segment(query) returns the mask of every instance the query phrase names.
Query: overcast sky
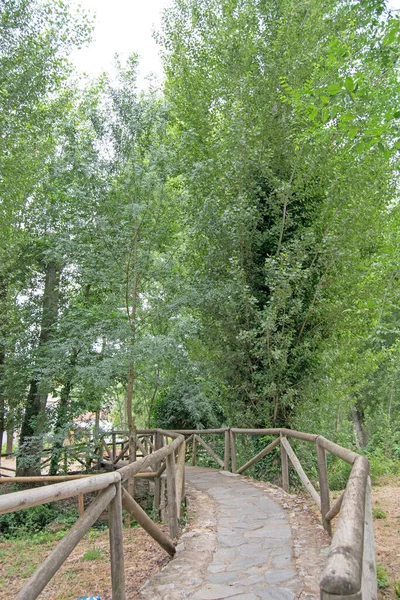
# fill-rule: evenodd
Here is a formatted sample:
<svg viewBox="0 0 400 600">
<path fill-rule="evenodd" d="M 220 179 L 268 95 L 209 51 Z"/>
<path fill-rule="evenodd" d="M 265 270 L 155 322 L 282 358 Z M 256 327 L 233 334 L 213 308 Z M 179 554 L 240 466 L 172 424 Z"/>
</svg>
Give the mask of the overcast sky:
<svg viewBox="0 0 400 600">
<path fill-rule="evenodd" d="M 150 73 L 154 73 L 160 79 L 162 75 L 162 68 L 158 53 L 158 47 L 152 36 L 154 29 L 159 29 L 161 22 L 161 15 L 164 8 L 171 4 L 173 0 L 74 0 L 86 10 L 96 14 L 96 24 L 94 34 L 94 40 L 89 48 L 74 53 L 73 59 L 79 70 L 94 76 L 104 71 L 111 71 L 114 53 L 126 56 L 132 52 L 137 52 L 140 57 L 140 69 L 138 83 L 143 89 L 147 84 L 147 78 Z M 400 9 L 400 0 L 390 0 L 389 4 L 394 8 Z"/>
</svg>

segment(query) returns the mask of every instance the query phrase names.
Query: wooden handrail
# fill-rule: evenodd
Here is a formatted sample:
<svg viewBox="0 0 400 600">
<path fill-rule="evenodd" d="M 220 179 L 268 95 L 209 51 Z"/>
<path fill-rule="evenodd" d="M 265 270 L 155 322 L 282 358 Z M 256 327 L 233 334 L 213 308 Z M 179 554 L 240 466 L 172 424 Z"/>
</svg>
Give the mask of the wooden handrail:
<svg viewBox="0 0 400 600">
<path fill-rule="evenodd" d="M 219 429 L 174 431 L 161 429 L 137 431 L 137 435 L 150 437 L 151 445 L 143 441 L 139 444 L 145 456 L 111 473 L 86 476 L 37 489 L 12 493 L 0 497 L 0 514 L 17 510 L 94 491 L 120 488 L 122 481 L 131 481 L 136 477 L 151 477 L 155 479 L 155 506 L 161 506 L 161 474 L 167 469 L 168 517 L 171 539 L 176 538 L 178 531 L 178 522 L 184 485 L 185 442 L 192 441 L 194 464 L 196 455 L 196 447 L 199 443 L 217 462 L 221 468 L 240 474 L 250 468 L 280 444 L 282 465 L 282 480 L 284 489 L 289 490 L 288 458 L 293 465 L 305 486 L 321 510 L 323 526 L 330 532 L 330 521 L 339 513 L 336 530 L 333 537 L 331 549 L 321 581 L 321 600 L 373 600 L 376 588 L 371 573 L 375 574 L 375 560 L 373 547 L 372 514 L 368 473 L 369 465 L 367 458 L 328 440 L 324 436 L 282 428 L 257 429 L 245 429 L 224 427 Z M 112 553 L 113 591 L 113 600 L 124 600 L 123 569 L 121 565 L 121 548 L 115 548 L 120 545 L 121 533 L 119 519 L 121 496 L 121 490 L 112 502 L 110 527 L 115 547 Z M 352 465 L 352 469 L 346 489 L 338 501 L 330 508 L 326 451 Z M 302 467 L 298 458 L 289 443 L 288 437 L 315 444 L 317 452 L 320 495 L 315 489 Z M 237 462 L 236 442 L 238 435 L 277 436 L 274 440 L 239 468 Z M 129 494 L 122 492 L 125 506 L 166 551 L 173 555 L 174 545 L 147 516 L 143 516 L 140 508 Z M 127 433 L 115 431 L 104 435 L 101 442 L 113 462 L 117 462 L 127 450 L 125 442 L 116 442 L 116 435 Z M 219 458 L 211 446 L 200 437 L 204 434 L 223 435 L 225 443 L 223 460 Z M 105 441 L 104 437 L 112 437 L 112 452 Z M 81 518 L 93 512 L 92 503 Z M 123 444 L 118 456 L 116 452 L 117 443 Z M 37 596 L 20 596 L 32 600 Z M 176 451 L 179 457 L 175 462 Z"/>
</svg>

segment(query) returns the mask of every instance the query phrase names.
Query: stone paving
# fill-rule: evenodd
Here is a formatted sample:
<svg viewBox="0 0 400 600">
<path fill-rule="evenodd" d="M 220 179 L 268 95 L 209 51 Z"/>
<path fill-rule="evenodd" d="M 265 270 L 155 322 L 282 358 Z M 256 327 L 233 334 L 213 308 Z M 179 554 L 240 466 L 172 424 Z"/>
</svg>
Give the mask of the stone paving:
<svg viewBox="0 0 400 600">
<path fill-rule="evenodd" d="M 227 473 L 209 469 L 189 468 L 186 475 L 188 483 L 196 488 L 196 500 L 200 504 L 199 519 L 194 530 L 181 536 L 176 557 L 142 588 L 136 597 L 140 599 L 165 600 L 176 600 L 184 598 L 195 600 L 215 600 L 233 598 L 237 600 L 292 600 L 302 595 L 302 582 L 296 571 L 293 553 L 290 524 L 285 510 L 262 490 L 248 483 L 245 478 Z"/>
</svg>

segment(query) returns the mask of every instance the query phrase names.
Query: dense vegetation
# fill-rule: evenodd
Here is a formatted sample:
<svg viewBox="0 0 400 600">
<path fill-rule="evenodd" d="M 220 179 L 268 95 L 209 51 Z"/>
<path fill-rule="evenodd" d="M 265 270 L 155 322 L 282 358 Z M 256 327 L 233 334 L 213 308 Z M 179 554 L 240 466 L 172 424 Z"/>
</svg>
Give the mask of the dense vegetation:
<svg viewBox="0 0 400 600">
<path fill-rule="evenodd" d="M 55 447 L 51 472 L 57 472 L 58 450 L 74 419 L 83 413 L 106 411 L 117 427 L 150 425 L 200 427 L 222 424 L 259 427 L 283 425 L 321 433 L 348 446 L 361 446 L 389 470 L 400 457 L 399 336 L 399 214 L 397 184 L 400 112 L 398 74 L 400 21 L 381 0 L 177 0 L 165 14 L 160 39 L 166 74 L 163 90 L 136 91 L 136 56 L 117 66 L 118 77 L 78 83 L 67 55 L 89 39 L 91 26 L 83 14 L 72 14 L 67 1 L 0 0 L 0 211 L 0 443 L 5 431 L 20 431 L 19 474 L 36 473 L 43 441 L 50 438 Z M 49 393 L 59 401 L 48 406 Z"/>
</svg>

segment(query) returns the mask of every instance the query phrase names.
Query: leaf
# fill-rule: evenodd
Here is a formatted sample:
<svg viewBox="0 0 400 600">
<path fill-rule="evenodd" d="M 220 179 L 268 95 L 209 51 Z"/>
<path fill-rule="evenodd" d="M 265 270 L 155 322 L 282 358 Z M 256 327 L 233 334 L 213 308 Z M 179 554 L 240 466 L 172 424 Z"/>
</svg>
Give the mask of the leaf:
<svg viewBox="0 0 400 600">
<path fill-rule="evenodd" d="M 394 113 L 393 117 L 396 119 L 399 119 L 400 117 L 400 110 L 398 110 Z"/>
<path fill-rule="evenodd" d="M 339 84 L 329 84 L 327 88 L 327 93 L 330 95 L 336 95 L 340 92 L 342 91 L 342 86 Z"/>
<path fill-rule="evenodd" d="M 355 87 L 355 85 L 353 80 L 351 77 L 347 77 L 345 81 L 345 86 L 346 90 L 350 93 L 354 91 Z"/>
<path fill-rule="evenodd" d="M 348 136 L 350 139 L 354 139 L 357 136 L 358 132 L 358 128 L 356 127 L 350 127 L 348 134 Z"/>
</svg>

